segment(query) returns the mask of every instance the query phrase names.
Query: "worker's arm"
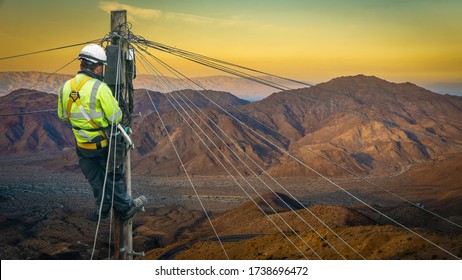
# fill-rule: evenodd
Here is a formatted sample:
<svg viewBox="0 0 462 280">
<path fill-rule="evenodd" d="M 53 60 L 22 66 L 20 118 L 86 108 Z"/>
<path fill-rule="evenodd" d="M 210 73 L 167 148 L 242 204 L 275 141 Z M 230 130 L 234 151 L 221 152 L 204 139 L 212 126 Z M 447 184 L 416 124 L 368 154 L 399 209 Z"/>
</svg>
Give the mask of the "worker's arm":
<svg viewBox="0 0 462 280">
<path fill-rule="evenodd" d="M 63 92 L 65 85 L 63 85 L 60 89 L 58 93 L 58 101 L 57 106 L 58 116 L 60 120 L 66 123 L 69 123 L 69 121 L 66 114 L 63 101 Z"/>
</svg>

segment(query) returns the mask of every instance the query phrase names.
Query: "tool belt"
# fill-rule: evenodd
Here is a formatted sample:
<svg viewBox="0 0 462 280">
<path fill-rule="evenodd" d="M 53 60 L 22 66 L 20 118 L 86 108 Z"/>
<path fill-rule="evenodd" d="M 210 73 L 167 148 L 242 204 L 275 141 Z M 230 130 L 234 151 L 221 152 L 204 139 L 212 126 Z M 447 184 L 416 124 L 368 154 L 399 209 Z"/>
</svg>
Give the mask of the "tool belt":
<svg viewBox="0 0 462 280">
<path fill-rule="evenodd" d="M 108 149 L 109 158 L 108 159 L 108 170 L 110 171 L 122 165 L 125 161 L 128 155 L 128 149 L 132 148 L 127 142 L 125 137 L 123 136 L 118 127 L 114 126 L 113 128 L 109 127 L 102 129 L 103 133 L 111 137 L 103 138 L 100 136 L 96 137 L 95 142 L 87 142 L 83 143 L 81 142 L 77 142 L 77 147 L 88 150 L 97 150 L 110 146 Z M 112 140 L 109 142 L 109 138 Z M 73 127 L 77 130 L 78 128 Z"/>
<path fill-rule="evenodd" d="M 108 141 L 109 140 L 105 139 L 101 141 L 96 143 L 85 143 L 77 142 L 77 146 L 83 149 L 92 150 L 96 150 L 101 149 L 108 146 Z"/>
</svg>

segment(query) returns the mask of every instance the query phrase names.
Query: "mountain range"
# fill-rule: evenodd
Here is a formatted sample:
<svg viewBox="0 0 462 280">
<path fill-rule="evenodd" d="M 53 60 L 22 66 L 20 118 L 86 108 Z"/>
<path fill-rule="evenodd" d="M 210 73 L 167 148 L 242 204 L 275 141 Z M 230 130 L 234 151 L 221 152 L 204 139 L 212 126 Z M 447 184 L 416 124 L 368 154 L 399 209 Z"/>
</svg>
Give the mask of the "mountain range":
<svg viewBox="0 0 462 280">
<path fill-rule="evenodd" d="M 202 88 L 200 86 L 211 90 L 229 92 L 241 98 L 251 101 L 261 100 L 277 90 L 245 79 L 232 76 L 209 76 L 192 78 L 191 82 L 197 90 Z M 5 95 L 14 90 L 22 88 L 27 88 L 50 93 L 55 93 L 64 81 L 69 79 L 74 75 L 68 74 L 55 74 L 40 72 L 29 72 L 0 72 L 0 96 Z M 135 88 L 143 88 L 164 93 L 172 91 L 171 88 L 181 89 L 190 88 L 184 82 L 177 78 L 166 77 L 166 81 L 159 77 L 141 74 L 134 82 Z M 423 84 L 423 87 L 436 93 L 462 96 L 462 83 L 439 82 Z M 303 85 L 269 76 L 263 76 L 259 78 L 290 88 L 301 88 Z M 170 83 L 171 87 L 165 85 Z"/>
<path fill-rule="evenodd" d="M 239 97 L 250 101 L 259 100 L 273 93 L 276 89 L 263 85 L 241 78 L 230 76 L 216 76 L 192 78 L 188 83 L 178 78 L 153 76 L 147 75 L 139 75 L 134 81 L 134 88 L 143 88 L 164 93 L 172 91 L 171 87 L 179 90 L 191 88 L 191 84 L 195 88 L 199 90 L 203 88 L 210 90 L 230 92 Z M 67 74 L 53 74 L 41 72 L 0 72 L 0 96 L 5 95 L 14 90 L 22 88 L 32 89 L 44 92 L 56 93 L 65 81 L 73 77 L 73 75 Z M 263 79 L 270 82 L 276 83 L 284 87 L 295 88 L 302 87 L 298 84 L 269 76 L 264 76 Z"/>
<path fill-rule="evenodd" d="M 436 94 L 410 83 L 395 84 L 375 77 L 359 75 L 348 77 L 340 77 L 313 87 L 277 92 L 257 102 L 248 102 L 226 92 L 183 90 L 167 94 L 139 89 L 135 91 L 135 112 L 140 113 L 133 126 L 135 147 L 132 159 L 134 174 L 173 175 L 183 173 L 162 122 L 166 125 L 169 134 L 188 171 L 192 174 L 227 174 L 222 165 L 229 167 L 232 173 L 236 173 L 235 166 L 245 174 L 266 172 L 281 176 L 317 176 L 306 165 L 326 176 L 346 176 L 350 173 L 344 169 L 360 174 L 399 174 L 418 164 L 437 160 L 449 155 L 459 154 L 462 146 L 462 124 L 459 120 L 462 113 L 462 97 Z M 76 167 L 75 155 L 71 148 L 74 144 L 70 128 L 61 123 L 54 112 L 4 116 L 0 126 L 0 155 L 34 154 L 51 150 L 58 151 L 62 156 L 39 162 L 52 168 Z M 56 95 L 32 90 L 20 89 L 0 98 L 0 113 L 4 115 L 56 108 Z M 160 113 L 160 120 L 151 103 L 150 96 Z M 210 151 L 204 146 L 203 141 L 210 146 Z"/>
</svg>

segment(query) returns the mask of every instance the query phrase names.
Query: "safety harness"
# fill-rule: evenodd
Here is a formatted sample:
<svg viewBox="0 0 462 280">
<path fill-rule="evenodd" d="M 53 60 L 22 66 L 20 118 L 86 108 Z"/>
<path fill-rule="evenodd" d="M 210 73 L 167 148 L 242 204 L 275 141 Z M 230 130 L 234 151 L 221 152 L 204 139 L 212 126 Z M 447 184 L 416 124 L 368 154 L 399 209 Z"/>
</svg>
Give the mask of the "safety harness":
<svg viewBox="0 0 462 280">
<path fill-rule="evenodd" d="M 87 143 L 77 142 L 77 144 L 80 148 L 93 150 L 100 149 L 107 146 L 108 144 L 107 136 L 106 135 L 101 128 L 97 125 L 86 111 L 82 104 L 81 104 L 79 91 L 87 81 L 88 81 L 92 78 L 87 76 L 76 86 L 75 83 L 75 78 L 70 80 L 71 92 L 69 96 L 69 99 L 67 107 L 67 117 L 70 122 L 71 106 L 75 102 L 79 109 L 82 114 L 91 125 L 95 129 L 89 130 L 76 127 L 72 127 L 75 129 L 93 131 L 97 131 L 103 137 L 102 141 L 95 143 Z"/>
</svg>

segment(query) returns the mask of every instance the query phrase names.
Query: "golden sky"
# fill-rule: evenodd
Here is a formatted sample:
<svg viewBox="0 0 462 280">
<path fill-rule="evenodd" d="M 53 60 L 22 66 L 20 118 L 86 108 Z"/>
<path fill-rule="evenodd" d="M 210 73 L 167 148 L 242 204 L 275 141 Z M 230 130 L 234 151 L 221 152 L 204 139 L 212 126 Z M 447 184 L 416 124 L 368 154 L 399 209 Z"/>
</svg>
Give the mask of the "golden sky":
<svg viewBox="0 0 462 280">
<path fill-rule="evenodd" d="M 323 82 L 335 77 L 360 74 L 373 75 L 395 82 L 411 81 L 416 83 L 447 82 L 461 82 L 462 75 L 462 0 L 408 0 L 368 1 L 326 0 L 322 1 L 306 0 L 225 0 L 161 0 L 105 1 L 88 0 L 70 1 L 0 0 L 0 57 L 8 56 L 102 38 L 109 30 L 110 10 L 126 9 L 135 34 L 151 40 L 279 75 L 311 82 Z M 0 60 L 0 71 L 38 71 L 53 72 L 76 57 L 81 47 L 14 59 Z M 182 72 L 192 77 L 222 74 L 215 71 L 153 52 Z M 74 63 L 60 73 L 75 73 L 78 65 Z"/>
</svg>

